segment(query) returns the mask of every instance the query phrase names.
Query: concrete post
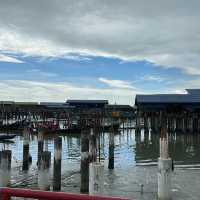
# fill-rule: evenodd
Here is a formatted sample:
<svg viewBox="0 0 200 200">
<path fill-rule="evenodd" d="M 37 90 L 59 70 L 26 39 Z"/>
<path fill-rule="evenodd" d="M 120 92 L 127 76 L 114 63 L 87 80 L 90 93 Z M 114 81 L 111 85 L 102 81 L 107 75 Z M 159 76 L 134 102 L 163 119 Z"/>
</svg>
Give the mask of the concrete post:
<svg viewBox="0 0 200 200">
<path fill-rule="evenodd" d="M 5 151 L 0 151 L 0 187 L 6 187 L 10 185 L 11 171 L 10 173 L 11 169 L 11 156 L 12 152 L 9 150 L 3 150 Z"/>
<path fill-rule="evenodd" d="M 46 151 L 41 154 L 41 166 L 39 167 L 38 176 L 38 185 L 39 189 L 44 190 L 50 190 L 50 174 L 51 158 L 51 152 Z"/>
<path fill-rule="evenodd" d="M 99 162 L 94 162 L 96 163 L 90 163 L 89 172 L 89 194 L 92 195 L 101 195 L 103 194 L 104 184 L 104 164 Z"/>
<path fill-rule="evenodd" d="M 80 166 L 81 170 L 81 186 L 80 191 L 83 193 L 88 193 L 89 191 L 89 141 L 88 136 L 86 131 L 82 131 L 81 136 L 81 168 Z"/>
<path fill-rule="evenodd" d="M 53 191 L 60 191 L 61 189 L 61 162 L 62 156 L 61 158 L 62 154 L 62 139 L 63 138 L 59 137 L 54 140 L 54 161 L 53 178 Z"/>
<path fill-rule="evenodd" d="M 109 158 L 108 169 L 114 169 L 114 130 L 112 127 L 111 130 L 109 134 Z"/>
<path fill-rule="evenodd" d="M 172 162 L 171 158 L 167 158 L 165 159 L 163 158 L 159 158 L 158 161 L 158 198 L 161 200 L 170 200 L 171 198 L 171 178 L 172 166 Z"/>
<path fill-rule="evenodd" d="M 166 125 L 165 119 L 162 119 L 161 135 L 160 140 L 160 157 L 158 160 L 158 199 L 161 200 L 170 200 L 171 198 L 171 181 L 172 165 L 172 161 L 170 157 L 169 159 L 168 148 L 168 141 Z"/>
</svg>

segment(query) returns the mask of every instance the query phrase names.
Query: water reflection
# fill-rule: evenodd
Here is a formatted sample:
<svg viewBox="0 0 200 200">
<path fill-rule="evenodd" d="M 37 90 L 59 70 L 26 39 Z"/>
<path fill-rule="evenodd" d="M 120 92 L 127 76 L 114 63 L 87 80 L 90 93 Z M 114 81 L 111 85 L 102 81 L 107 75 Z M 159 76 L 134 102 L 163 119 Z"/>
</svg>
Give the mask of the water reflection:
<svg viewBox="0 0 200 200">
<path fill-rule="evenodd" d="M 200 140 L 200 135 L 196 134 L 170 134 L 169 137 L 169 153 L 170 155 L 177 164 L 181 163 L 182 164 L 191 164 L 200 163 L 200 148 L 199 144 Z M 136 155 L 135 160 L 136 158 L 136 162 L 152 162 L 156 161 L 159 155 L 159 135 L 157 134 L 146 133 L 136 134 L 136 146 L 135 151 Z"/>
<path fill-rule="evenodd" d="M 156 134 L 146 133 L 143 132 L 135 134 L 134 130 L 122 131 L 118 134 L 115 135 L 115 166 L 122 169 L 128 166 L 133 166 L 137 163 L 150 164 L 156 162 L 159 155 L 159 135 Z M 178 134 L 169 135 L 169 148 L 170 156 L 175 160 L 177 164 L 191 164 L 200 162 L 200 135 L 196 134 L 190 134 L 184 135 Z M 62 165 L 66 165 L 65 169 L 67 169 L 75 167 L 79 170 L 80 154 L 80 137 L 76 135 L 68 135 L 66 136 L 62 136 L 63 147 L 62 152 Z M 22 163 L 23 147 L 23 136 L 17 136 L 12 142 L 4 143 L 0 143 L 0 149 L 6 148 L 12 150 L 12 166 L 16 166 Z M 100 146 L 100 154 L 101 160 L 107 160 L 108 156 L 108 133 L 101 133 L 99 137 L 100 144 L 97 146 Z M 36 166 L 37 160 L 38 143 L 36 135 L 30 135 L 30 153 L 32 157 L 32 166 Z M 53 162 L 54 145 L 52 136 L 45 137 L 45 141 L 48 141 L 48 148 L 52 153 L 52 160 Z M 74 163 L 76 165 L 71 165 Z"/>
</svg>

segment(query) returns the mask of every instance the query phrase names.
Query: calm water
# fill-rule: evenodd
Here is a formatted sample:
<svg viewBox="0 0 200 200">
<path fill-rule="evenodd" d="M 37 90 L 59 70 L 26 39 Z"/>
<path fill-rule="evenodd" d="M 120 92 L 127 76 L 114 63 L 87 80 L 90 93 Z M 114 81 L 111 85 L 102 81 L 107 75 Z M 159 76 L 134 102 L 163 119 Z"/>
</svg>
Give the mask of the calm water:
<svg viewBox="0 0 200 200">
<path fill-rule="evenodd" d="M 108 134 L 106 133 L 100 135 L 100 144 L 101 148 L 100 153 L 102 161 L 104 161 L 105 169 L 105 195 L 123 196 L 136 199 L 156 199 L 157 183 L 157 159 L 159 155 L 159 137 L 155 134 L 144 134 L 142 131 L 140 135 L 135 135 L 134 130 L 130 131 L 121 131 L 121 133 L 115 136 L 115 170 L 107 170 L 108 144 Z M 175 199 L 200 199 L 199 189 L 200 181 L 200 135 L 195 134 L 191 135 L 173 135 L 169 137 L 169 145 L 170 155 L 175 162 L 175 170 L 173 174 L 173 195 Z M 31 136 L 30 143 L 30 153 L 33 159 L 31 167 L 28 173 L 21 172 L 21 167 L 23 152 L 23 137 L 18 136 L 12 141 L 15 143 L 4 144 L 0 143 L 0 149 L 7 148 L 12 150 L 12 184 L 16 187 L 23 187 L 25 186 L 35 188 L 37 181 L 37 168 L 36 164 L 37 160 L 37 136 Z M 63 145 L 62 152 L 62 191 L 79 192 L 80 182 L 80 176 L 79 172 L 80 168 L 80 138 L 72 135 L 62 136 Z M 44 140 L 48 145 L 48 150 L 52 152 L 52 163 L 53 161 L 54 146 L 53 139 L 49 137 Z M 140 193 L 140 184 L 144 184 L 144 194 Z"/>
</svg>

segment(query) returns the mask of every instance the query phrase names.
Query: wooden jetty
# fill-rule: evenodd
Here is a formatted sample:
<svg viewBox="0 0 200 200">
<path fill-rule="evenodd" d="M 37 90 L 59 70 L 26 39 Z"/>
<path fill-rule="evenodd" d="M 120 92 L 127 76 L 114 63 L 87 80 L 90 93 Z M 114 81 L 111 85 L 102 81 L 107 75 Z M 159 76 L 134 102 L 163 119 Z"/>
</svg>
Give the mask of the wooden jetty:
<svg viewBox="0 0 200 200">
<path fill-rule="evenodd" d="M 0 101 L 0 131 L 17 130 L 22 129 L 27 126 L 31 126 L 34 129 L 41 126 L 46 129 L 46 132 L 53 133 L 57 132 L 68 133 L 78 133 L 84 128 L 97 128 L 106 131 L 110 130 L 113 113 L 117 114 L 118 122 L 118 129 L 120 125 L 125 123 L 130 125 L 131 128 L 131 123 L 133 119 L 134 113 L 133 107 L 124 105 L 110 105 L 107 100 L 68 100 L 65 102 L 24 102 Z"/>
</svg>

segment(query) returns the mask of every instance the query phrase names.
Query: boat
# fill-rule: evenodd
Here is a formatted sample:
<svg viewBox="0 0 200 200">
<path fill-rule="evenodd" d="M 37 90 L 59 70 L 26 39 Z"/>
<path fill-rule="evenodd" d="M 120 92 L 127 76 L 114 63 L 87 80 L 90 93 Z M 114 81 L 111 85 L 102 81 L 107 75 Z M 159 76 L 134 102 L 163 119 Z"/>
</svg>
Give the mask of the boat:
<svg viewBox="0 0 200 200">
<path fill-rule="evenodd" d="M 0 140 L 6 140 L 13 139 L 13 138 L 17 136 L 13 134 L 8 135 L 6 134 L 0 134 Z"/>
</svg>

